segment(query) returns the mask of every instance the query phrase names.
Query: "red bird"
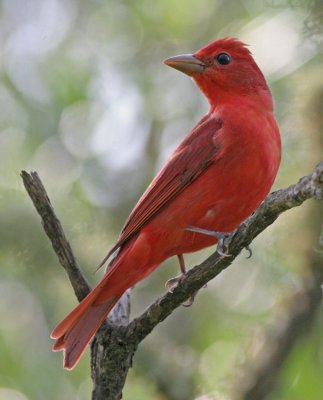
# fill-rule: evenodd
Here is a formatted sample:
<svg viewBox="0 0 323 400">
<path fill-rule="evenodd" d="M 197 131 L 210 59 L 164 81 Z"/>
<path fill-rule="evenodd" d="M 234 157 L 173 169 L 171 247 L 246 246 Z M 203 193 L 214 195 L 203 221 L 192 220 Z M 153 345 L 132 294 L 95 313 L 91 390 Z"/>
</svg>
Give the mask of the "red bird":
<svg viewBox="0 0 323 400">
<path fill-rule="evenodd" d="M 216 243 L 218 238 L 187 230 L 191 226 L 212 231 L 231 232 L 256 209 L 269 192 L 277 173 L 281 155 L 281 144 L 279 130 L 274 116 L 272 96 L 262 73 L 244 44 L 233 38 L 223 38 L 213 42 L 193 54 L 180 55 L 167 59 L 166 64 L 192 77 L 210 103 L 210 110 L 175 150 L 164 166 L 151 183 L 128 218 L 115 245 L 109 253 L 106 259 L 113 253 L 117 253 L 104 277 L 85 299 L 53 330 L 51 337 L 56 340 L 53 346 L 54 351 L 64 350 L 64 368 L 71 369 L 76 365 L 87 345 L 116 303 L 125 291 L 150 274 L 167 258 L 177 255 L 184 270 L 183 254 L 196 251 Z"/>
</svg>

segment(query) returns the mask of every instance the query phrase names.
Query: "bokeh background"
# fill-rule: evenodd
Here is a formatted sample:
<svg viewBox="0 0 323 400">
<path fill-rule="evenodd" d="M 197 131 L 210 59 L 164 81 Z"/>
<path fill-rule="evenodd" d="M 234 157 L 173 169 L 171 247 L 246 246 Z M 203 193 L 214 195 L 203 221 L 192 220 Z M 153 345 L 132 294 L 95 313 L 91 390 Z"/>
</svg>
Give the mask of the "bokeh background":
<svg viewBox="0 0 323 400">
<path fill-rule="evenodd" d="M 69 283 L 53 252 L 19 177 L 21 169 L 37 171 L 44 183 L 81 266 L 93 285 L 102 275 L 93 271 L 116 239 L 126 217 L 151 179 L 172 150 L 208 109 L 206 101 L 188 77 L 163 65 L 163 59 L 176 54 L 191 52 L 220 36 L 234 36 L 246 42 L 266 76 L 275 97 L 276 113 L 281 129 L 283 144 L 283 160 L 274 188 L 287 186 L 313 169 L 323 155 L 323 78 L 322 39 L 323 5 L 321 0 L 306 1 L 200 0 L 1 0 L 0 5 L 0 394 L 0 400 L 90 399 L 91 387 L 88 351 L 74 371 L 68 373 L 62 369 L 62 354 L 52 353 L 49 332 L 76 303 Z M 180 308 L 149 336 L 136 355 L 124 392 L 124 399 L 186 399 L 225 399 L 236 369 L 245 357 L 252 338 L 273 320 L 289 292 L 298 287 L 299 278 L 309 262 L 309 255 L 318 249 L 323 209 L 313 201 L 286 213 L 253 243 L 253 258 L 246 260 L 247 253 L 242 254 L 229 269 L 202 290 L 192 308 Z M 323 316 L 320 312 L 315 326 L 296 347 L 284 367 L 280 383 L 270 399 L 299 400 L 319 400 L 323 398 Z M 164 291 L 164 281 L 177 274 L 177 260 L 169 260 L 157 271 L 134 289 L 132 296 L 132 316 L 137 315 Z M 203 260 L 213 249 L 186 257 L 190 265 Z"/>
</svg>

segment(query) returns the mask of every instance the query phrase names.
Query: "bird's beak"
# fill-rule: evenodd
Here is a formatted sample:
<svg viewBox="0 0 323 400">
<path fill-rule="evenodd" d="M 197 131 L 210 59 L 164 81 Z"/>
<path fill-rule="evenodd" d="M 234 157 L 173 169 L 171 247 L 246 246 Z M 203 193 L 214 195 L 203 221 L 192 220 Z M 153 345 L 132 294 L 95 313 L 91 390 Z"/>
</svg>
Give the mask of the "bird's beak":
<svg viewBox="0 0 323 400">
<path fill-rule="evenodd" d="M 203 73 L 206 67 L 204 63 L 193 55 L 191 54 L 183 54 L 185 55 L 180 55 L 169 58 L 164 61 L 165 64 L 182 72 L 190 76 L 192 76 L 198 73 Z"/>
</svg>

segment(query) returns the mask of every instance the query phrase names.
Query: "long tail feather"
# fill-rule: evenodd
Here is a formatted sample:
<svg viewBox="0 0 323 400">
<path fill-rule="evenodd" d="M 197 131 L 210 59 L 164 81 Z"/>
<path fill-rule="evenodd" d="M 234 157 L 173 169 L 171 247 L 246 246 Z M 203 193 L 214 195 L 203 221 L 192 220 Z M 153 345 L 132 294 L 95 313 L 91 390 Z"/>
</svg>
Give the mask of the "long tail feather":
<svg viewBox="0 0 323 400">
<path fill-rule="evenodd" d="M 64 350 L 64 368 L 70 370 L 75 366 L 84 352 L 87 345 L 101 325 L 110 311 L 119 299 L 119 296 L 114 296 L 104 303 L 97 305 L 90 305 L 84 311 L 82 307 L 78 317 L 75 317 L 75 313 L 72 312 L 71 319 L 69 314 L 62 322 L 62 326 L 59 325 L 50 336 L 56 340 L 53 346 L 53 350 L 56 351 Z M 80 306 L 83 306 L 82 302 Z M 64 326 L 65 330 L 62 329 Z"/>
<path fill-rule="evenodd" d="M 56 339 L 52 347 L 53 351 L 64 351 L 64 368 L 71 370 L 75 366 L 84 352 L 87 345 L 95 334 L 113 307 L 127 288 L 125 285 L 124 288 L 118 277 L 120 273 L 119 266 L 122 261 L 122 257 L 110 269 L 101 281 L 83 300 L 79 305 L 58 324 L 51 334 L 51 338 Z M 114 284 L 107 286 L 107 281 L 111 280 L 111 277 L 113 281 L 118 281 L 119 285 Z"/>
<path fill-rule="evenodd" d="M 109 313 L 125 291 L 138 281 L 138 274 L 131 273 L 131 263 L 138 263 L 138 258 L 131 256 L 127 258 L 134 243 L 125 246 L 101 281 L 98 284 L 82 301 L 79 305 L 58 324 L 51 334 L 51 338 L 56 339 L 53 347 L 53 351 L 64 351 L 64 368 L 71 370 L 75 366 L 84 352 L 87 345 L 95 334 Z"/>
</svg>

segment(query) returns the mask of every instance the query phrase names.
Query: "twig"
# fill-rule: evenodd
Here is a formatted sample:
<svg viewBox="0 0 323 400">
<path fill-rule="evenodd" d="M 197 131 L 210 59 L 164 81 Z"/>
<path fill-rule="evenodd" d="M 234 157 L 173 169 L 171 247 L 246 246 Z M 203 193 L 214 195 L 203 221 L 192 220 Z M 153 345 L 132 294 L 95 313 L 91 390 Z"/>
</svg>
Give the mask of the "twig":
<svg viewBox="0 0 323 400">
<path fill-rule="evenodd" d="M 60 222 L 56 216 L 45 189 L 37 173 L 32 171 L 29 175 L 26 171 L 22 171 L 21 176 L 25 187 L 37 211 L 41 218 L 43 227 L 52 244 L 54 250 L 58 258 L 60 263 L 67 273 L 74 290 L 76 297 L 80 302 L 91 290 L 91 289 L 80 269 L 68 241 L 67 240 Z"/>
</svg>

